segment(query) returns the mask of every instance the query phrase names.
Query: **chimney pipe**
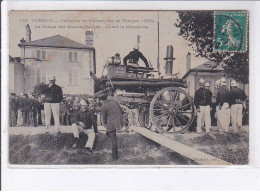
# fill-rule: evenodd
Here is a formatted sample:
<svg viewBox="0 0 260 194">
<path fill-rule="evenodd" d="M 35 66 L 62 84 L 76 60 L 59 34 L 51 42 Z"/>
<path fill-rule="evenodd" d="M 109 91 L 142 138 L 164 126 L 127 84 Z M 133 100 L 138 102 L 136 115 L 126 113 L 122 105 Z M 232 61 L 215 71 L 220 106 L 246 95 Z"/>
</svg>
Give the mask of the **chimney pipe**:
<svg viewBox="0 0 260 194">
<path fill-rule="evenodd" d="M 25 28 L 26 28 L 26 42 L 31 42 L 31 30 L 29 24 L 27 24 Z"/>
<path fill-rule="evenodd" d="M 168 45 L 167 47 L 167 51 L 166 58 L 163 59 L 166 60 L 165 69 L 165 74 L 168 75 L 172 75 L 173 71 L 173 60 L 175 60 L 175 58 L 173 56 L 173 52 L 174 50 L 172 45 Z"/>
<path fill-rule="evenodd" d="M 188 72 L 191 68 L 191 54 L 189 51 L 186 56 L 186 71 Z"/>
<path fill-rule="evenodd" d="M 86 31 L 85 34 L 85 44 L 88 46 L 93 47 L 93 39 L 94 35 L 93 31 Z"/>
</svg>

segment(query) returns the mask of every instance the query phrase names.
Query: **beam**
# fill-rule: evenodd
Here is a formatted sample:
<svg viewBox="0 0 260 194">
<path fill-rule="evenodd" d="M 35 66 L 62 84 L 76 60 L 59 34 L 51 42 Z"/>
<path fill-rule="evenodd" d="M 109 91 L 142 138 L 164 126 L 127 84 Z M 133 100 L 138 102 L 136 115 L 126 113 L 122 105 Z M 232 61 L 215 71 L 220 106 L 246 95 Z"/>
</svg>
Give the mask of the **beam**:
<svg viewBox="0 0 260 194">
<path fill-rule="evenodd" d="M 172 150 L 192 160 L 201 165 L 231 165 L 231 163 L 225 161 L 205 153 L 188 146 L 185 145 L 173 140 L 147 129 L 141 127 L 131 126 L 130 129 L 154 141 L 159 144 Z"/>
</svg>

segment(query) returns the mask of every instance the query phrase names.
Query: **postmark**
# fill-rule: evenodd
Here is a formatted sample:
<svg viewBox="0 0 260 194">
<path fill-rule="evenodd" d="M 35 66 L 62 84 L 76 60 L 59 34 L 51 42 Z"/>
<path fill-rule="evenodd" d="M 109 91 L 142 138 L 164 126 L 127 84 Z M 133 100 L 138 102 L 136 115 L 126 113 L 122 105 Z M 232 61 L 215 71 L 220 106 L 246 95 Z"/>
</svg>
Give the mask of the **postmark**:
<svg viewBox="0 0 260 194">
<path fill-rule="evenodd" d="M 245 52 L 247 49 L 247 33 L 248 27 L 247 29 L 248 21 L 248 12 L 246 11 L 215 11 L 214 14 L 214 51 L 231 52 Z"/>
</svg>

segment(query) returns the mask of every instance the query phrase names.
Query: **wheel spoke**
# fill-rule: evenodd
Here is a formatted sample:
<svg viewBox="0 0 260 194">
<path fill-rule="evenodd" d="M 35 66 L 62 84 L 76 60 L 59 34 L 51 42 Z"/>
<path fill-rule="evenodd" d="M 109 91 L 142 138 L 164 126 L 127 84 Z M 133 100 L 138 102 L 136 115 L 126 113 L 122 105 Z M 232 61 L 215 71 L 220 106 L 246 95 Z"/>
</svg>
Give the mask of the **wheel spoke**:
<svg viewBox="0 0 260 194">
<path fill-rule="evenodd" d="M 163 114 L 155 116 L 153 117 L 155 118 L 163 116 L 169 113 L 163 113 Z"/>
<path fill-rule="evenodd" d="M 179 92 L 177 90 L 176 93 L 174 96 L 175 97 L 173 103 L 174 106 L 175 104 L 175 103 L 179 95 Z"/>
<path fill-rule="evenodd" d="M 182 111 L 177 112 L 180 113 L 185 113 L 192 114 L 192 112 Z"/>
<path fill-rule="evenodd" d="M 190 121 L 180 115 L 179 114 L 177 115 L 188 123 Z"/>
<path fill-rule="evenodd" d="M 180 121 L 177 117 L 178 116 L 174 115 L 179 124 L 180 124 L 182 129 L 183 129 L 183 126 Z"/>
<path fill-rule="evenodd" d="M 167 115 L 162 121 L 160 125 L 158 126 L 162 127 L 161 126 L 168 117 L 170 115 Z"/>
<path fill-rule="evenodd" d="M 167 109 L 167 107 L 159 101 L 155 101 L 162 106 Z"/>
<path fill-rule="evenodd" d="M 192 104 L 190 103 L 187 104 L 179 107 L 176 107 L 176 109 L 180 109 L 188 106 Z"/>
</svg>

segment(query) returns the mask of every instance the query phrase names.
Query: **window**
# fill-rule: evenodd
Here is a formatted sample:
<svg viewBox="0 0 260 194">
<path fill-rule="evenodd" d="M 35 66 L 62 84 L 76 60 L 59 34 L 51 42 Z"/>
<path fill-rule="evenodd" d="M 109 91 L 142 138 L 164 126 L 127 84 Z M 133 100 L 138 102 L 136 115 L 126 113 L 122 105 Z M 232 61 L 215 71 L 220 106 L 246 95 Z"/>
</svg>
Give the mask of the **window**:
<svg viewBox="0 0 260 194">
<path fill-rule="evenodd" d="M 46 83 L 46 72 L 43 68 L 42 73 L 42 82 Z"/>
<path fill-rule="evenodd" d="M 37 59 L 42 60 L 46 60 L 46 51 L 37 51 Z"/>
<path fill-rule="evenodd" d="M 41 81 L 41 73 L 40 69 L 37 69 L 37 73 L 36 77 L 37 79 L 37 83 L 40 83 Z"/>
<path fill-rule="evenodd" d="M 78 74 L 77 70 L 69 70 L 69 84 L 72 85 L 78 85 Z"/>
<path fill-rule="evenodd" d="M 46 58 L 46 51 L 42 51 L 42 59 L 45 60 Z"/>
<path fill-rule="evenodd" d="M 77 62 L 77 52 L 69 52 L 69 61 L 73 62 Z"/>
<path fill-rule="evenodd" d="M 72 76 L 73 73 L 72 70 L 69 70 L 69 84 L 73 85 L 71 84 L 73 84 L 72 81 L 73 79 L 72 78 L 73 74 Z"/>
</svg>

